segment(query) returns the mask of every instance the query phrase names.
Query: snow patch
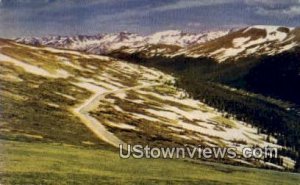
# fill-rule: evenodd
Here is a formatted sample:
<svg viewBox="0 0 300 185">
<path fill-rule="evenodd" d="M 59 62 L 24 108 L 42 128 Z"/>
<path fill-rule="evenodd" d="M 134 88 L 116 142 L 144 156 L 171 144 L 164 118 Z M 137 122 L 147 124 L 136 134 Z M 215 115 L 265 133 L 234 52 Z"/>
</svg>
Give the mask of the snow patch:
<svg viewBox="0 0 300 185">
<path fill-rule="evenodd" d="M 0 60 L 4 62 L 9 62 L 19 67 L 22 67 L 25 71 L 36 75 L 48 77 L 53 78 L 53 77 L 56 78 L 57 76 L 51 74 L 47 71 L 39 67 L 28 64 L 17 60 L 8 56 L 1 54 L 0 55 Z"/>
</svg>

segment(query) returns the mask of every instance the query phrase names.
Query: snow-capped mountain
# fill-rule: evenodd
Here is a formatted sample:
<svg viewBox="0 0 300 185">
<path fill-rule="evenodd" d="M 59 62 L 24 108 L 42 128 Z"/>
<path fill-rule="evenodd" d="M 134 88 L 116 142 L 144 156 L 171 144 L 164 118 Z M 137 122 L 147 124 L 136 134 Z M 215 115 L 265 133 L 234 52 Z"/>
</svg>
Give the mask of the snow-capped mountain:
<svg viewBox="0 0 300 185">
<path fill-rule="evenodd" d="M 192 47 L 185 48 L 177 52 L 174 56 L 179 55 L 183 55 L 191 57 L 210 57 L 215 59 L 220 62 L 222 62 L 228 59 L 236 59 L 249 56 L 272 55 L 280 53 L 291 49 L 299 45 L 300 39 L 300 29 L 298 28 L 285 27 L 273 26 L 251 26 L 228 34 L 228 35 L 203 43 L 191 46 Z"/>
<path fill-rule="evenodd" d="M 193 45 L 198 44 L 212 40 L 224 35 L 228 33 L 228 31 L 221 31 L 202 33 L 197 34 L 193 33 L 185 33 L 181 31 L 175 30 L 171 30 L 167 31 L 159 32 L 146 36 L 142 36 L 132 33 L 126 32 L 122 32 L 115 34 L 101 34 L 93 36 L 86 36 L 82 35 L 74 36 L 50 36 L 42 37 L 20 38 L 14 39 L 18 42 L 33 45 L 49 46 L 49 47 L 70 49 L 75 50 L 83 51 L 95 54 L 106 54 L 113 51 L 121 49 L 130 53 L 144 49 L 142 48 L 148 49 L 156 45 L 162 45 L 160 46 L 170 45 L 174 46 L 178 49 Z"/>
</svg>

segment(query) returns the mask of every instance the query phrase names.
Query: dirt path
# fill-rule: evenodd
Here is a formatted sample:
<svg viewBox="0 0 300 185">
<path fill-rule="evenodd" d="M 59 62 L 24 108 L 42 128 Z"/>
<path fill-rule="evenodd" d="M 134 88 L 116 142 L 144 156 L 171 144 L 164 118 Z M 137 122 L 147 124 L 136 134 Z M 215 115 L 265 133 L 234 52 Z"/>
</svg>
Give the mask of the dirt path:
<svg viewBox="0 0 300 185">
<path fill-rule="evenodd" d="M 112 94 L 116 94 L 125 92 L 131 90 L 139 89 L 147 87 L 159 85 L 160 84 L 153 84 L 151 85 L 143 85 L 125 88 L 117 90 L 104 93 L 103 92 L 99 92 L 90 97 L 90 98 L 78 107 L 74 109 L 73 108 L 73 113 L 78 116 L 85 125 L 95 134 L 102 140 L 116 147 L 119 147 L 119 145 L 123 145 L 123 148 L 127 148 L 127 147 L 126 143 L 125 143 L 118 138 L 112 133 L 107 130 L 103 124 L 102 124 L 96 119 L 89 114 L 90 111 L 96 108 L 99 104 L 100 100 L 104 99 L 107 95 Z"/>
</svg>

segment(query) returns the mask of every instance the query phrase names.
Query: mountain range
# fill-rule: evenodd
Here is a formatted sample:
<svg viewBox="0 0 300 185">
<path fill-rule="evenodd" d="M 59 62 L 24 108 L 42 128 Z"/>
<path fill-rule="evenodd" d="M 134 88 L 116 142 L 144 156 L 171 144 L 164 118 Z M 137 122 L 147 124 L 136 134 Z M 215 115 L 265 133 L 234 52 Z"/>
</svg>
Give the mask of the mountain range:
<svg viewBox="0 0 300 185">
<path fill-rule="evenodd" d="M 122 32 L 115 34 L 100 34 L 92 36 L 83 35 L 69 36 L 51 36 L 39 37 L 17 38 L 15 40 L 16 42 L 38 46 L 45 46 L 75 50 L 95 54 L 103 54 L 108 55 L 112 53 L 135 54 L 139 53 L 148 58 L 158 56 L 174 57 L 180 55 L 196 58 L 203 57 L 209 57 L 215 59 L 220 62 L 226 61 L 228 59 L 234 59 L 257 55 L 274 55 L 291 49 L 297 46 L 300 41 L 300 29 L 298 28 L 276 26 L 256 25 L 232 31 L 216 31 L 200 33 L 187 33 L 176 30 L 171 30 L 159 32 L 146 36 L 141 36 L 137 34 L 126 32 Z"/>
<path fill-rule="evenodd" d="M 38 46 L 45 46 L 83 51 L 90 53 L 97 54 L 106 54 L 111 52 L 115 50 L 124 49 L 124 51 L 133 52 L 142 50 L 148 48 L 152 45 L 164 45 L 173 46 L 176 48 L 184 48 L 188 46 L 194 45 L 206 42 L 227 34 L 229 31 L 218 31 L 203 33 L 187 33 L 177 30 L 169 30 L 155 33 L 147 36 L 143 36 L 136 34 L 128 32 L 124 32 L 108 34 L 100 34 L 92 36 L 85 35 L 67 36 L 52 36 L 38 37 L 20 38 L 14 39 L 18 42 Z"/>
</svg>

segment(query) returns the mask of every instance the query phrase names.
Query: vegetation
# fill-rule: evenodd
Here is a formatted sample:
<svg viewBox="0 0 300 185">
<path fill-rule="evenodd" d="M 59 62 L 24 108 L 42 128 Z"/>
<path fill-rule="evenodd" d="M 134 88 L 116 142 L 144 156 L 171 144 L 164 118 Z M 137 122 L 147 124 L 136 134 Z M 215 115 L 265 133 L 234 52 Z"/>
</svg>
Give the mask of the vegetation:
<svg viewBox="0 0 300 185">
<path fill-rule="evenodd" d="M 69 110 L 70 107 L 84 100 L 87 94 L 90 94 L 90 92 L 73 85 L 65 79 L 52 79 L 41 77 L 24 72 L 21 68 L 12 67 L 1 63 L 1 73 L 4 77 L 7 74 L 18 76 L 23 81 L 17 81 L 13 82 L 3 78 L 0 79 L 1 88 L 1 92 L 0 101 L 1 116 L 0 119 L 1 126 L 0 133 L 0 138 L 11 140 L 18 140 L 42 142 L 57 142 L 70 144 L 85 145 L 84 142 L 88 141 L 99 147 L 104 144 L 99 139 L 94 136 Z M 57 92 L 74 97 L 74 99 L 69 99 L 55 93 Z M 24 80 L 28 83 L 23 83 Z"/>
<path fill-rule="evenodd" d="M 5 184 L 41 184 L 45 185 L 58 184 L 64 185 L 65 184 L 139 184 L 199 184 L 212 185 L 237 184 L 274 185 L 276 184 L 293 185 L 300 181 L 300 176 L 297 174 L 286 173 L 267 170 L 262 170 L 210 163 L 194 163 L 180 160 L 164 159 L 120 159 L 117 152 L 99 149 L 91 149 L 75 146 L 56 144 L 17 142 L 6 141 L 0 140 L 1 146 L 4 150 L 7 157 L 4 172 L 0 174 L 0 183 Z"/>
</svg>

